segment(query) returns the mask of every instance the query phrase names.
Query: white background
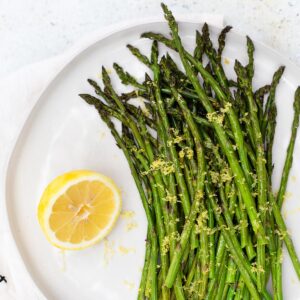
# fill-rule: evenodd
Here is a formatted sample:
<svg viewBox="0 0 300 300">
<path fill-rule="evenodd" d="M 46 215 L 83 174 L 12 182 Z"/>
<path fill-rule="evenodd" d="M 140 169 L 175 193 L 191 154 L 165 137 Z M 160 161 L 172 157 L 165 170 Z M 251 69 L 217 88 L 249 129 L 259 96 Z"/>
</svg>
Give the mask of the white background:
<svg viewBox="0 0 300 300">
<path fill-rule="evenodd" d="M 34 62 L 40 61 L 63 52 L 84 35 L 107 25 L 123 21 L 142 18 L 161 14 L 160 5 L 161 0 L 0 0 L 0 78 L 13 72 L 19 68 Z M 262 41 L 283 53 L 300 66 L 300 1 L 293 0 L 165 0 L 165 1 L 173 11 L 181 14 L 196 13 L 216 13 L 224 15 L 226 23 L 234 26 L 237 30 L 249 34 L 252 38 Z"/>
</svg>

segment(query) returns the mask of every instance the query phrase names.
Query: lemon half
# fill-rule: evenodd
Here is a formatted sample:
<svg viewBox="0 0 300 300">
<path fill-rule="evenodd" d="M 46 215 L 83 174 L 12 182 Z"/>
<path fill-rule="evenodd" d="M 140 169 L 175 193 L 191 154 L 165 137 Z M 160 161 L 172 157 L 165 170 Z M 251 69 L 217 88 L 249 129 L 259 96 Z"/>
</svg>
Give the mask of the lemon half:
<svg viewBox="0 0 300 300">
<path fill-rule="evenodd" d="M 111 179 L 101 174 L 92 171 L 82 170 L 76 170 L 61 175 L 54 179 L 46 188 L 41 198 L 38 208 L 38 220 L 44 233 L 51 244 L 61 249 L 72 250 L 84 249 L 96 243 L 105 237 L 112 229 L 120 213 L 121 207 L 121 197 L 119 189 Z"/>
</svg>

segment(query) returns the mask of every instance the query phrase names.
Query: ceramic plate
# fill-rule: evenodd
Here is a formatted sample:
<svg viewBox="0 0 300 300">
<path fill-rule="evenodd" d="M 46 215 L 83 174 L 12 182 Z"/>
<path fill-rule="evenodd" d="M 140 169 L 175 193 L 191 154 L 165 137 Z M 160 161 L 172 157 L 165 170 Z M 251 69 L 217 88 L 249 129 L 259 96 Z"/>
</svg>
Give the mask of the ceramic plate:
<svg viewBox="0 0 300 300">
<path fill-rule="evenodd" d="M 38 291 L 37 299 L 44 297 L 50 300 L 83 300 L 117 300 L 136 299 L 144 257 L 146 229 L 146 220 L 138 193 L 123 154 L 117 147 L 109 131 L 99 118 L 95 110 L 86 104 L 78 97 L 78 93 L 93 92 L 86 80 L 87 78 L 98 79 L 103 64 L 111 71 L 113 62 L 118 62 L 142 80 L 146 69 L 127 51 L 126 44 L 130 43 L 140 48 L 144 53 L 149 54 L 150 41 L 139 38 L 140 34 L 149 30 L 168 33 L 167 25 L 161 21 L 136 26 L 116 32 L 100 40 L 82 52 L 65 67 L 50 84 L 38 101 L 19 136 L 8 166 L 6 181 L 6 207 L 11 232 L 21 258 Z M 112 178 L 122 190 L 123 211 L 132 211 L 134 216 L 120 218 L 112 232 L 105 241 L 91 248 L 76 252 L 63 252 L 53 247 L 47 242 L 40 229 L 36 215 L 37 206 L 42 192 L 49 181 L 59 174 L 74 169 L 89 169 L 101 172 Z M 274 173 L 274 184 L 277 188 L 290 134 L 293 94 L 300 81 L 300 72 L 297 67 L 267 47 L 256 43 L 255 61 L 256 71 L 254 86 L 258 87 L 270 82 L 274 71 L 281 64 L 287 65 L 286 71 L 277 92 L 278 122 L 274 147 L 275 168 Z M 298 138 L 295 153 L 295 157 L 283 213 L 300 256 L 300 237 L 297 231 L 300 226 L 300 188 L 300 142 Z M 233 76 L 233 59 L 238 58 L 246 64 L 245 37 L 234 33 L 230 33 L 224 54 L 226 71 Z M 284 254 L 283 274 L 284 299 L 300 299 L 300 285 L 288 256 Z M 187 49 L 193 49 L 195 28 L 199 28 L 199 24 L 184 22 L 179 24 L 182 38 Z M 113 83 L 119 91 L 122 85 L 112 73 Z M 213 38 L 219 32 L 219 28 L 212 28 Z"/>
</svg>

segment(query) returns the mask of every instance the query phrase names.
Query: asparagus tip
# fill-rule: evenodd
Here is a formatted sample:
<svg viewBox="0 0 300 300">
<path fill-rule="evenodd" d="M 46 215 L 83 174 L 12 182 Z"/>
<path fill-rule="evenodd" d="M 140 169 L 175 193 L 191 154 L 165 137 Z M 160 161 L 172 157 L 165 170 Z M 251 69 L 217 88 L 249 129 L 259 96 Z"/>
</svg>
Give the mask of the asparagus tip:
<svg viewBox="0 0 300 300">
<path fill-rule="evenodd" d="M 295 113 L 297 113 L 299 116 L 300 112 L 300 86 L 298 86 L 295 93 L 294 105 L 294 109 Z"/>
<path fill-rule="evenodd" d="M 127 44 L 126 46 L 130 51 L 134 49 L 134 48 L 131 44 Z"/>
<path fill-rule="evenodd" d="M 222 30 L 228 32 L 234 27 L 230 25 L 228 25 L 226 26 L 224 26 L 226 27 Z"/>
<path fill-rule="evenodd" d="M 209 27 L 207 23 L 206 22 L 203 24 L 202 31 L 202 36 L 206 38 L 209 36 Z"/>
<path fill-rule="evenodd" d="M 94 85 L 94 83 L 97 83 L 95 81 L 91 79 L 87 79 L 87 82 L 92 85 Z"/>
<path fill-rule="evenodd" d="M 161 1 L 161 6 L 164 11 L 169 11 L 167 5 L 162 2 Z"/>
<path fill-rule="evenodd" d="M 247 45 L 249 46 L 251 46 L 249 45 L 254 46 L 252 39 L 247 35 L 246 37 L 247 41 Z"/>
<path fill-rule="evenodd" d="M 91 105 L 93 105 L 95 103 L 95 99 L 89 95 L 87 94 L 79 94 L 79 98 L 80 97 L 87 103 Z"/>
<path fill-rule="evenodd" d="M 234 68 L 236 71 L 240 69 L 242 66 L 242 65 L 238 59 L 235 59 Z"/>
<path fill-rule="evenodd" d="M 280 66 L 276 72 L 275 71 L 274 77 L 277 77 L 279 80 L 282 75 L 285 69 L 285 66 Z"/>
<path fill-rule="evenodd" d="M 166 19 L 169 24 L 169 27 L 174 30 L 178 30 L 178 26 L 173 15 L 171 11 L 169 10 L 167 5 L 163 3 L 161 3 L 161 6 L 163 10 L 165 19 Z"/>
</svg>

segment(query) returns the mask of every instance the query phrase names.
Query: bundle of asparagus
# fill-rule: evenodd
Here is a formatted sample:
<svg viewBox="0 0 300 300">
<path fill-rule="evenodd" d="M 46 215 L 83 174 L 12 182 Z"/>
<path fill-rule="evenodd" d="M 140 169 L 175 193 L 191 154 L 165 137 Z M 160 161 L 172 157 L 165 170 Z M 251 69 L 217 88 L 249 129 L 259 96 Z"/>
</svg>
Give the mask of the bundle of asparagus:
<svg viewBox="0 0 300 300">
<path fill-rule="evenodd" d="M 253 91 L 252 84 L 254 73 L 254 44 L 248 36 L 247 43 L 249 62 L 245 67 L 236 59 L 234 68 L 237 76 L 235 80 L 228 79 L 221 64 L 226 35 L 231 28 L 227 26 L 220 32 L 217 50 L 210 39 L 208 24 L 204 24 L 201 32 L 196 32 L 196 45 L 193 55 L 186 51 L 182 44 L 178 31 L 178 25 L 166 5 L 161 4 L 171 31 L 170 38 L 158 33 L 147 32 L 141 36 L 153 40 L 150 59 L 134 47 L 128 44 L 129 51 L 152 71 L 152 78 L 147 73 L 142 83 L 115 62 L 114 68 L 123 84 L 133 86 L 132 92 L 119 95 L 114 89 L 107 71 L 102 67 L 103 89 L 94 80 L 88 80 L 99 97 L 86 94 L 79 95 L 88 103 L 95 107 L 106 124 L 126 157 L 142 201 L 148 222 L 145 261 L 137 299 L 273 299 L 265 287 L 271 274 L 274 299 L 282 299 L 281 265 L 282 261 L 282 244 L 285 243 L 296 272 L 300 279 L 300 264 L 280 211 L 285 195 L 299 121 L 300 105 L 300 88 L 295 92 L 293 126 L 279 191 L 276 196 L 272 190 L 272 149 L 276 124 L 276 111 L 275 93 L 285 67 L 281 67 L 275 72 L 271 83 Z M 158 41 L 171 49 L 172 53 L 165 53 L 159 60 Z M 145 102 L 143 107 L 132 105 L 130 99 L 141 96 Z M 181 70 L 172 58 L 175 50 L 178 54 L 185 71 Z M 115 128 L 115 118 L 123 124 L 121 132 Z M 208 64 L 203 64 L 204 57 L 208 58 Z"/>
</svg>

